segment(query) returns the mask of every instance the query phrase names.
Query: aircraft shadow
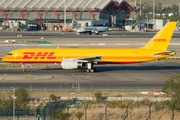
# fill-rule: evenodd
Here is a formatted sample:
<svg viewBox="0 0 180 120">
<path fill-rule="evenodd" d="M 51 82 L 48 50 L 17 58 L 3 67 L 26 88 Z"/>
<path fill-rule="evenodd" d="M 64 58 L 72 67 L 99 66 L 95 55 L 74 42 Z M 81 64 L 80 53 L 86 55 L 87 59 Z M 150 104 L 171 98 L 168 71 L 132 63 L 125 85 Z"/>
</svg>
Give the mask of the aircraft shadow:
<svg viewBox="0 0 180 120">
<path fill-rule="evenodd" d="M 180 70 L 180 66 L 95 66 L 95 69 L 96 67 L 98 71 L 96 72 L 111 71 L 122 71 L 120 70 L 127 71 L 125 70 L 130 71 L 128 70 L 135 71 L 154 70 Z M 58 70 L 71 71 L 71 70 L 65 70 L 61 68 L 49 68 L 45 69 L 39 69 L 42 70 Z M 79 71 L 79 70 L 84 72 L 85 70 L 86 72 L 86 67 L 80 69 L 76 69 L 72 70 L 72 71 Z"/>
</svg>

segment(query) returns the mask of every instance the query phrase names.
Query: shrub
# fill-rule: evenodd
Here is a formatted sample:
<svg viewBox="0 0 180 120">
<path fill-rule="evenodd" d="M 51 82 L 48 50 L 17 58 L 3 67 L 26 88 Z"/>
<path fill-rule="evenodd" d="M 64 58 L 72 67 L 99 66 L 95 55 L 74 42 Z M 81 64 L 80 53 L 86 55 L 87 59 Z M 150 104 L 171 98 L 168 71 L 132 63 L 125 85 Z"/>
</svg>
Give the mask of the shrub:
<svg viewBox="0 0 180 120">
<path fill-rule="evenodd" d="M 97 91 L 94 93 L 94 97 L 95 97 L 97 102 L 100 103 L 98 102 L 102 101 L 102 92 Z"/>
<path fill-rule="evenodd" d="M 29 92 L 25 91 L 27 90 L 21 87 L 17 88 L 19 89 L 16 89 L 15 93 L 16 97 L 17 97 L 15 101 L 16 101 L 16 105 L 15 103 L 17 109 L 19 109 L 23 108 L 26 103 L 29 102 L 28 93 Z"/>
<path fill-rule="evenodd" d="M 118 107 L 118 102 L 114 101 L 113 101 L 109 103 L 108 107 L 113 108 Z"/>
<path fill-rule="evenodd" d="M 29 92 L 25 91 L 27 90 L 21 87 L 20 87 L 16 89 L 15 92 L 16 99 L 15 100 L 16 105 L 15 103 L 16 110 L 17 109 L 25 109 L 23 108 L 27 106 L 24 105 L 29 102 L 28 93 Z M 12 105 L 13 99 L 11 95 L 13 94 L 11 94 L 9 95 L 5 98 L 1 99 L 3 98 L 1 96 L 0 104 L 0 108 L 3 109 L 12 109 Z"/>
<path fill-rule="evenodd" d="M 124 103 L 120 104 L 117 106 L 120 108 L 126 108 L 126 104 L 122 104 Z"/>
<path fill-rule="evenodd" d="M 56 96 L 53 94 L 52 94 L 48 97 L 52 100 L 56 100 Z"/>
<path fill-rule="evenodd" d="M 68 113 L 66 113 L 61 110 L 57 109 L 55 112 L 55 115 L 54 113 L 52 117 L 56 116 L 54 117 L 58 118 L 58 116 L 60 120 L 66 120 L 68 116 Z"/>
<path fill-rule="evenodd" d="M 123 95 L 119 94 L 114 97 L 121 97 Z"/>
<path fill-rule="evenodd" d="M 62 113 L 59 118 L 61 120 L 66 120 L 68 117 L 69 116 L 68 113 Z"/>
<path fill-rule="evenodd" d="M 112 101 L 114 102 L 110 102 L 108 106 L 108 107 L 113 108 L 117 108 L 117 107 L 121 108 L 125 108 L 126 106 L 126 104 L 122 103 L 122 104 L 117 101 Z"/>
<path fill-rule="evenodd" d="M 170 109 L 172 109 L 173 104 L 171 100 L 167 100 L 163 101 L 160 105 L 163 107 L 161 108 L 168 107 Z"/>
<path fill-rule="evenodd" d="M 176 73 L 175 75 L 171 76 L 169 80 L 164 83 L 163 86 L 162 91 L 166 93 L 166 95 L 171 97 L 173 99 L 171 99 L 171 103 L 169 103 L 170 101 L 167 101 L 163 103 L 165 104 L 170 104 L 169 107 L 171 110 L 174 103 L 176 104 L 175 107 L 176 110 L 180 110 L 180 86 L 179 88 L 180 84 L 180 73 Z"/>
<path fill-rule="evenodd" d="M 79 117 L 81 117 L 83 113 L 82 112 L 78 112 L 74 115 L 79 119 L 81 118 Z"/>
<path fill-rule="evenodd" d="M 150 99 L 146 98 L 145 98 L 141 100 L 140 99 L 139 104 L 143 104 L 144 105 L 149 106 L 151 103 Z"/>
<path fill-rule="evenodd" d="M 40 98 L 36 98 L 33 100 L 39 102 L 40 100 Z"/>
</svg>

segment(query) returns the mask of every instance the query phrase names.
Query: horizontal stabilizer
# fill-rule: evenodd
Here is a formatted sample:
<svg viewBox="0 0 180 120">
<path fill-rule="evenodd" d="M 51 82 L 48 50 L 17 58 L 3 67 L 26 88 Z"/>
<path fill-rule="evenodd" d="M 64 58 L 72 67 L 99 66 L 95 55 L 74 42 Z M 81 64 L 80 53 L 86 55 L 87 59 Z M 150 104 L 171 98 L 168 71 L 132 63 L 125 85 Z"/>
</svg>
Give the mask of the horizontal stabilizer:
<svg viewBox="0 0 180 120">
<path fill-rule="evenodd" d="M 175 51 L 170 51 L 166 52 L 162 52 L 153 54 L 153 56 L 157 56 L 168 55 L 173 54 L 171 53 L 175 54 Z"/>
</svg>

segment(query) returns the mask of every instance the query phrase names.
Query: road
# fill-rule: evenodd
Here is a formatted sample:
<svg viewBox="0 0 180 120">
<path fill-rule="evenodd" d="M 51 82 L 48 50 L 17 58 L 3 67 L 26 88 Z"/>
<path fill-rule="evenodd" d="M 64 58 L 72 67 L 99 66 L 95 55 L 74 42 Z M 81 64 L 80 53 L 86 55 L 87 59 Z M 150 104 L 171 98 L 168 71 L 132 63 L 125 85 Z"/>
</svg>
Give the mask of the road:
<svg viewBox="0 0 180 120">
<path fill-rule="evenodd" d="M 59 65 L 52 65 L 51 63 L 49 68 L 27 68 L 27 72 L 22 72 L 21 69 L 0 69 L 0 89 L 3 90 L 3 88 L 9 91 L 11 87 L 24 87 L 29 89 L 30 85 L 33 85 L 33 90 L 37 91 L 41 91 L 45 89 L 45 85 L 47 90 L 54 91 L 59 91 L 61 86 L 61 91 L 69 91 L 73 89 L 73 87 L 79 86 L 80 90 L 89 90 L 87 91 L 96 90 L 107 91 L 111 90 L 122 91 L 141 91 L 145 90 L 148 91 L 161 90 L 162 85 L 165 81 L 169 79 L 169 76 L 173 75 L 178 72 L 180 72 L 180 62 L 176 61 L 172 62 L 152 61 L 153 62 L 148 62 L 136 64 L 111 65 L 100 65 L 96 66 L 99 72 L 93 73 L 86 73 L 84 68 L 80 70 L 62 70 Z"/>
</svg>

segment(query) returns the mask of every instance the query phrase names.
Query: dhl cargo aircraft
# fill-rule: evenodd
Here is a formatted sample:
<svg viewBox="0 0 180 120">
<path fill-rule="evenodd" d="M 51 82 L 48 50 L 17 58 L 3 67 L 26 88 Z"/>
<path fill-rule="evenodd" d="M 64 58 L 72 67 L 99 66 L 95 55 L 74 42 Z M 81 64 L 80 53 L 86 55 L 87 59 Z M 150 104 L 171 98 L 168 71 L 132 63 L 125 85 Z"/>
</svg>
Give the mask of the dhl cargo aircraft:
<svg viewBox="0 0 180 120">
<path fill-rule="evenodd" d="M 128 48 L 124 49 L 116 48 L 61 48 L 53 49 L 55 48 L 45 49 L 44 48 L 38 49 L 40 48 L 34 49 L 35 48 L 20 49 L 14 50 L 10 52 L 5 56 L 3 57 L 3 61 L 13 63 L 18 63 L 22 65 L 23 71 L 27 71 L 24 67 L 24 63 L 61 63 L 62 68 L 65 69 L 75 69 L 80 68 L 86 66 L 87 68 L 87 72 L 95 72 L 97 68 L 94 68 L 94 65 L 99 64 L 121 64 L 138 63 L 160 59 L 168 57 L 173 55 L 176 53 L 173 51 L 167 51 L 167 48 L 173 33 L 175 27 L 177 22 L 169 22 L 143 47 L 141 48 L 135 48 L 130 49 Z"/>
</svg>

